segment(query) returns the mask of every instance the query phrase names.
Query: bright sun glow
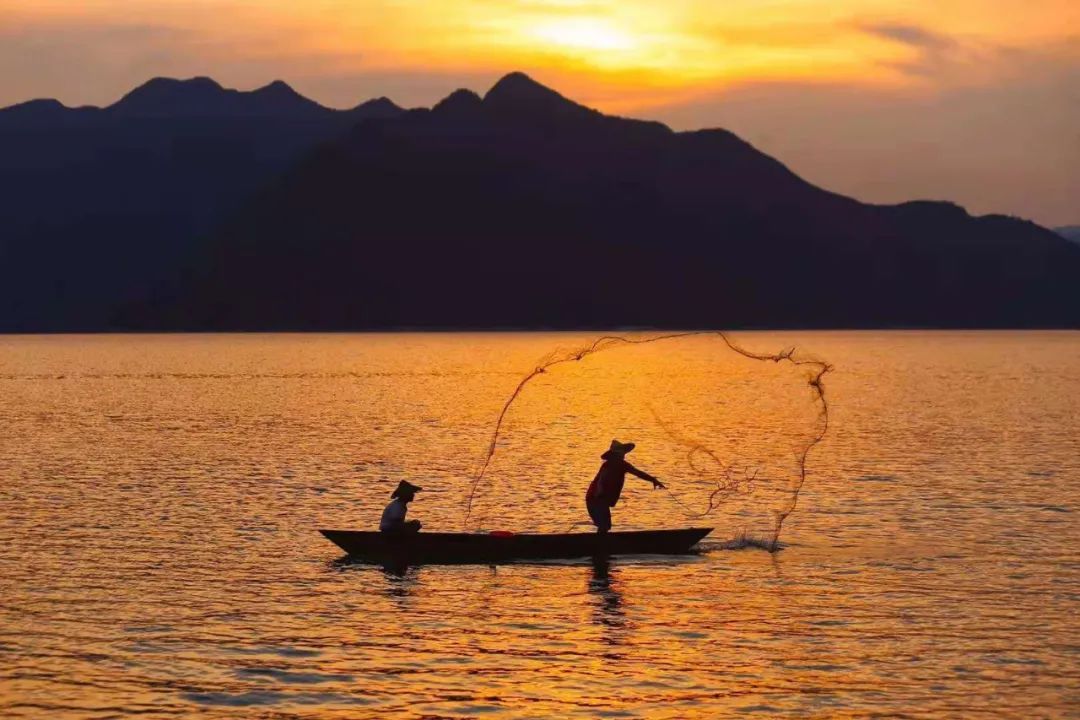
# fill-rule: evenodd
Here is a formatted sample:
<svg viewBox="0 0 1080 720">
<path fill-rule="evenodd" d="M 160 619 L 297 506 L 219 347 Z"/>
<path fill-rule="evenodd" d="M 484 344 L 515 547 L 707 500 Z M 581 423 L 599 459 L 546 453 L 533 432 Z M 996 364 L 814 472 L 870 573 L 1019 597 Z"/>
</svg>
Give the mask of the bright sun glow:
<svg viewBox="0 0 1080 720">
<path fill-rule="evenodd" d="M 566 19 L 543 23 L 532 28 L 531 34 L 537 39 L 547 44 L 570 49 L 608 51 L 628 51 L 634 49 L 636 44 L 632 36 L 609 22 L 595 19 Z"/>
</svg>

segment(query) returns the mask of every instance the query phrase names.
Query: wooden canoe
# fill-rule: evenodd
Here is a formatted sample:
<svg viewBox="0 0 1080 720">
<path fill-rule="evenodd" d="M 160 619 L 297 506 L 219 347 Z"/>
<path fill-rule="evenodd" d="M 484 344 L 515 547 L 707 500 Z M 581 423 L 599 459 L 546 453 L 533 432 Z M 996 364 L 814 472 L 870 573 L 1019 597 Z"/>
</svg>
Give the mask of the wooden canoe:
<svg viewBox="0 0 1080 720">
<path fill-rule="evenodd" d="M 319 530 L 324 536 L 355 559 L 383 562 L 388 561 L 413 564 L 464 563 L 495 563 L 522 560 L 567 559 L 587 557 L 639 554 L 687 554 L 703 538 L 711 532 L 713 528 L 691 528 L 687 529 L 615 532 L 606 533 L 532 534 L 497 533 L 483 534 L 422 532 L 409 534 L 388 534 L 375 531 Z"/>
</svg>

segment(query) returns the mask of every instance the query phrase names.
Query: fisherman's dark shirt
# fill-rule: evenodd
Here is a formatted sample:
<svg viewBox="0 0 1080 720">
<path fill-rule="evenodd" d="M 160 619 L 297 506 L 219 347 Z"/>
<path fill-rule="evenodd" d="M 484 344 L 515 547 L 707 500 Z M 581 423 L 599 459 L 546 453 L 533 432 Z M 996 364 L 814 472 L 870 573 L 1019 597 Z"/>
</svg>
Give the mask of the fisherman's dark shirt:
<svg viewBox="0 0 1080 720">
<path fill-rule="evenodd" d="M 631 465 L 622 458 L 612 457 L 604 461 L 594 479 L 590 484 L 586 493 L 586 502 L 602 502 L 613 508 L 617 503 L 624 485 L 626 472 L 643 479 L 653 481 L 653 477 Z"/>
</svg>

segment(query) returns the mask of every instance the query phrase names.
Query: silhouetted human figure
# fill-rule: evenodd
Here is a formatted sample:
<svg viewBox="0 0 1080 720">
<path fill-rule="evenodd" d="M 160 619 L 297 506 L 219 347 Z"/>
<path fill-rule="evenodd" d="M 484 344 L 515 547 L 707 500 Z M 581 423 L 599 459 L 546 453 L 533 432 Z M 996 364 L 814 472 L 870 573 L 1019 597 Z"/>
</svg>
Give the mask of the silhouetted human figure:
<svg viewBox="0 0 1080 720">
<path fill-rule="evenodd" d="M 654 488 L 665 487 L 658 479 L 634 467 L 625 460 L 625 455 L 636 447 L 634 443 L 621 443 L 616 440 L 612 440 L 610 447 L 601 457 L 604 461 L 586 493 L 586 508 L 599 534 L 609 532 L 612 525 L 610 508 L 615 506 L 620 496 L 627 473 L 651 482 Z"/>
<path fill-rule="evenodd" d="M 386 533 L 415 533 L 421 529 L 421 522 L 417 520 L 406 521 L 408 503 L 415 499 L 415 493 L 423 489 L 402 480 L 391 496 L 392 500 L 383 511 L 379 527 L 380 531 Z"/>
</svg>

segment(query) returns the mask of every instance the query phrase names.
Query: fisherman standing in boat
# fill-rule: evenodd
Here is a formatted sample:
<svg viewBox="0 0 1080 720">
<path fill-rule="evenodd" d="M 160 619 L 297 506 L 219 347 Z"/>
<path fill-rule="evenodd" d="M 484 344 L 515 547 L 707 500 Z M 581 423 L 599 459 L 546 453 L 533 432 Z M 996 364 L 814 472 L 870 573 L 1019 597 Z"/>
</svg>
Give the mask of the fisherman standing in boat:
<svg viewBox="0 0 1080 720">
<path fill-rule="evenodd" d="M 610 508 L 615 506 L 620 496 L 624 484 L 626 472 L 652 483 L 654 488 L 661 488 L 665 487 L 658 479 L 636 468 L 625 460 L 625 455 L 635 448 L 635 443 L 621 443 L 616 440 L 612 440 L 609 450 L 600 457 L 604 461 L 586 493 L 586 506 L 589 514 L 599 533 L 607 533 L 612 525 Z"/>
<path fill-rule="evenodd" d="M 386 533 L 416 533 L 422 528 L 419 520 L 406 520 L 407 506 L 415 497 L 415 493 L 423 489 L 402 480 L 391 496 L 392 500 L 383 511 L 379 527 L 380 531 Z"/>
</svg>

